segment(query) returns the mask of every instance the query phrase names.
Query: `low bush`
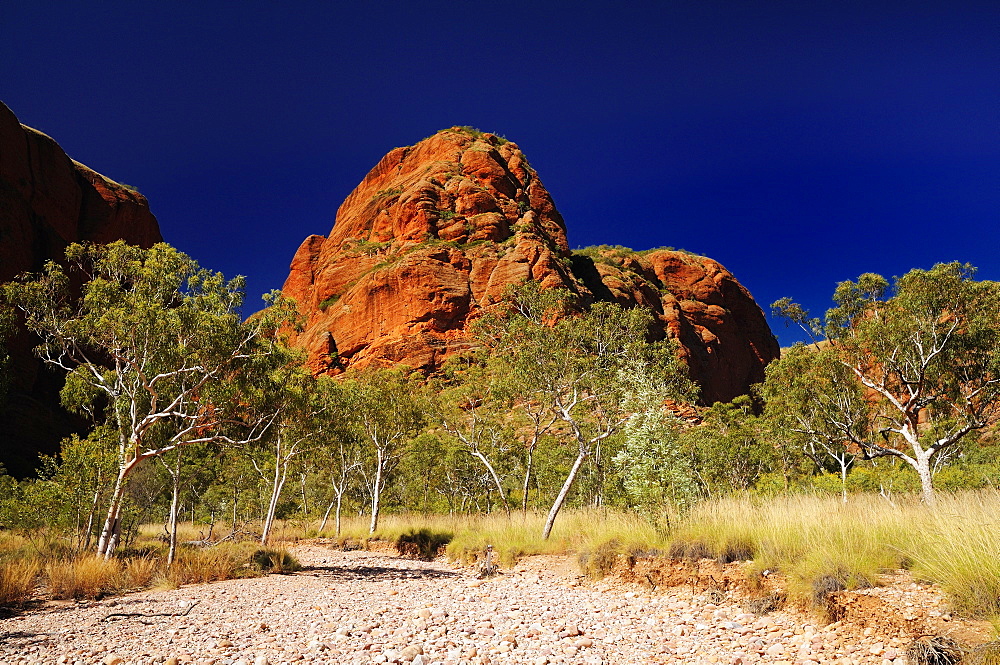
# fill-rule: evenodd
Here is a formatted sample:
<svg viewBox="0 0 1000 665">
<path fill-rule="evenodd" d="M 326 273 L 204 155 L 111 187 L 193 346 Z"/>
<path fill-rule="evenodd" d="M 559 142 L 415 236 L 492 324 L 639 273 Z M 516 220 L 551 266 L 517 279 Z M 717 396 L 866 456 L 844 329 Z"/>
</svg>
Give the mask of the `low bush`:
<svg viewBox="0 0 1000 665">
<path fill-rule="evenodd" d="M 613 539 L 600 544 L 593 548 L 586 548 L 578 554 L 578 562 L 582 572 L 591 579 L 601 579 L 611 573 L 620 556 L 623 552 L 623 546 L 618 540 Z"/>
<path fill-rule="evenodd" d="M 177 555 L 173 564 L 164 574 L 164 580 L 168 586 L 178 586 L 191 583 L 203 583 L 243 577 L 252 577 L 260 574 L 260 569 L 252 561 L 252 556 L 257 547 L 251 543 L 224 543 L 206 548 L 178 548 Z"/>
<path fill-rule="evenodd" d="M 437 531 L 427 528 L 412 530 L 397 537 L 395 544 L 396 551 L 402 556 L 429 561 L 437 557 L 440 551 L 450 543 L 454 536 L 453 532 L 445 531 Z"/>
<path fill-rule="evenodd" d="M 251 559 L 256 567 L 262 572 L 267 573 L 276 573 L 281 574 L 291 572 L 299 571 L 302 567 L 299 561 L 286 550 L 278 548 L 259 548 L 252 554 Z"/>
</svg>

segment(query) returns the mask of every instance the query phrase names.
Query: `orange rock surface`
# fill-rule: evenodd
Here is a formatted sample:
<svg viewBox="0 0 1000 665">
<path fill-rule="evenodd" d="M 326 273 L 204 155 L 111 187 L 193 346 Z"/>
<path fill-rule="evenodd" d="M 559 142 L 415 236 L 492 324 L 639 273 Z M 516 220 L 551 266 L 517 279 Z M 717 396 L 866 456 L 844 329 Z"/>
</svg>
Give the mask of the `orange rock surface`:
<svg viewBox="0 0 1000 665">
<path fill-rule="evenodd" d="M 427 372 L 437 369 L 448 355 L 470 347 L 466 326 L 486 306 L 498 300 L 506 286 L 531 278 L 546 287 L 565 287 L 587 302 L 607 300 L 650 308 L 659 320 L 659 333 L 677 338 L 705 402 L 732 399 L 763 378 L 763 365 L 778 356 L 778 346 L 757 304 L 728 271 L 710 259 L 668 250 L 618 256 L 614 248 L 586 256 L 569 252 L 565 224 L 553 201 L 518 146 L 498 136 L 458 127 L 441 131 L 413 146 L 393 149 L 371 171 L 341 205 L 329 236 L 308 236 L 295 254 L 283 292 L 298 301 L 308 323 L 295 342 L 307 351 L 309 367 L 316 373 L 336 372 L 351 366 L 404 364 Z"/>
<path fill-rule="evenodd" d="M 20 273 L 40 270 L 46 260 L 61 259 L 68 244 L 81 241 L 104 242 L 123 239 L 130 243 L 148 247 L 162 240 L 157 222 L 142 195 L 70 159 L 55 141 L 41 132 L 20 124 L 8 107 L 0 102 L 0 282 L 8 281 Z M 38 451 L 53 452 L 72 426 L 68 415 L 59 406 L 58 392 L 62 378 L 43 368 L 40 361 L 32 355 L 31 348 L 38 343 L 22 331 L 9 343 L 15 383 L 6 404 L 0 411 L 0 459 L 13 473 L 28 473 L 34 468 Z"/>
</svg>

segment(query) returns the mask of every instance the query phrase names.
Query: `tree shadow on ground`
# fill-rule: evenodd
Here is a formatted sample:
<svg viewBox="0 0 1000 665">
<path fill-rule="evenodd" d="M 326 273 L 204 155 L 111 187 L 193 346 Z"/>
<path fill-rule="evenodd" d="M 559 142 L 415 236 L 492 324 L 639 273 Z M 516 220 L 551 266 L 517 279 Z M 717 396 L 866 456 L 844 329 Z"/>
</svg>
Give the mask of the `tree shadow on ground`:
<svg viewBox="0 0 1000 665">
<path fill-rule="evenodd" d="M 401 568 L 378 566 L 352 566 L 348 567 L 328 565 L 315 565 L 302 568 L 301 574 L 347 581 L 354 580 L 367 580 L 372 581 L 395 580 L 446 579 L 452 579 L 460 577 L 459 573 L 428 568 Z"/>
</svg>

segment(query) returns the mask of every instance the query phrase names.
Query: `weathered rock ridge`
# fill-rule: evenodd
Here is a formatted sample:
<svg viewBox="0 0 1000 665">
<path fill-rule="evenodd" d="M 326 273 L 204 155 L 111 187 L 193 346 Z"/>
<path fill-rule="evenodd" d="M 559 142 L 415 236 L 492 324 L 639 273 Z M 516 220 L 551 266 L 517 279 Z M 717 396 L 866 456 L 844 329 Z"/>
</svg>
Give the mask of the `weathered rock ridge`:
<svg viewBox="0 0 1000 665">
<path fill-rule="evenodd" d="M 316 373 L 330 373 L 352 366 L 403 364 L 429 372 L 439 367 L 447 356 L 470 346 L 465 326 L 485 307 L 498 300 L 506 286 L 531 278 L 546 287 L 565 287 L 586 301 L 605 300 L 651 309 L 659 323 L 659 333 L 676 337 L 706 403 L 732 399 L 763 379 L 763 367 L 780 352 L 757 303 L 726 269 L 711 259 L 669 250 L 636 253 L 618 248 L 595 249 L 575 254 L 568 249 L 565 224 L 551 197 L 517 145 L 494 135 L 459 127 L 441 131 L 415 145 L 391 150 L 341 205 L 329 236 L 310 235 L 295 253 L 283 292 L 298 301 L 308 323 L 295 342 L 308 351 L 308 365 Z"/>
<path fill-rule="evenodd" d="M 158 224 L 142 194 L 109 179 L 70 158 L 51 137 L 20 123 L 8 107 L 0 102 L 0 282 L 8 281 L 20 273 L 40 270 L 46 261 L 62 259 L 67 244 L 85 241 L 104 243 L 119 239 L 147 248 L 162 240 Z M 59 406 L 58 392 L 63 378 L 44 368 L 30 350 L 37 342 L 22 330 L 9 344 L 14 382 L 5 406 L 0 409 L 0 459 L 13 473 L 24 474 L 34 469 L 38 452 L 56 452 L 60 438 L 72 429 L 72 420 Z"/>
</svg>

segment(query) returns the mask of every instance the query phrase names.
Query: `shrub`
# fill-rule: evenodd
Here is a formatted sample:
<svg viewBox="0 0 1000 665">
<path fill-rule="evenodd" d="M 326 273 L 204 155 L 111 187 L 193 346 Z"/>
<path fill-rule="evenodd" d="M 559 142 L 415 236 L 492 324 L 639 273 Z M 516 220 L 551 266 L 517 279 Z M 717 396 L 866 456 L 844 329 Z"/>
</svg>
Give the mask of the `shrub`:
<svg viewBox="0 0 1000 665">
<path fill-rule="evenodd" d="M 160 569 L 160 563 L 158 559 L 146 556 L 127 559 L 121 567 L 116 582 L 117 591 L 122 592 L 146 588 L 150 585 Z"/>
<path fill-rule="evenodd" d="M 452 541 L 454 534 L 450 532 L 440 531 L 433 531 L 427 527 L 409 531 L 401 535 L 396 539 L 395 548 L 400 555 L 423 560 L 431 560 L 437 557 L 441 549 L 445 547 Z"/>
<path fill-rule="evenodd" d="M 261 571 L 267 573 L 276 573 L 281 574 L 301 570 L 302 567 L 299 561 L 285 549 L 267 548 L 260 548 L 255 551 L 251 558 L 255 566 Z"/>
<path fill-rule="evenodd" d="M 612 571 L 622 551 L 622 545 L 616 538 L 602 543 L 591 549 L 583 549 L 578 556 L 578 561 L 581 571 L 591 579 L 601 579 Z"/>
<path fill-rule="evenodd" d="M 784 606 L 786 599 L 785 593 L 773 592 L 765 595 L 748 600 L 745 604 L 745 609 L 749 612 L 760 615 L 764 615 L 777 610 Z"/>
<path fill-rule="evenodd" d="M 952 638 L 944 636 L 924 636 L 913 641 L 906 650 L 907 663 L 911 665 L 956 665 L 962 661 L 963 651 L 959 644 Z"/>
<path fill-rule="evenodd" d="M 202 583 L 242 577 L 251 577 L 259 574 L 259 569 L 251 561 L 253 544 L 224 543 L 204 549 L 179 548 L 174 563 L 165 573 L 164 580 L 167 586 L 178 586 L 189 583 Z"/>
</svg>

